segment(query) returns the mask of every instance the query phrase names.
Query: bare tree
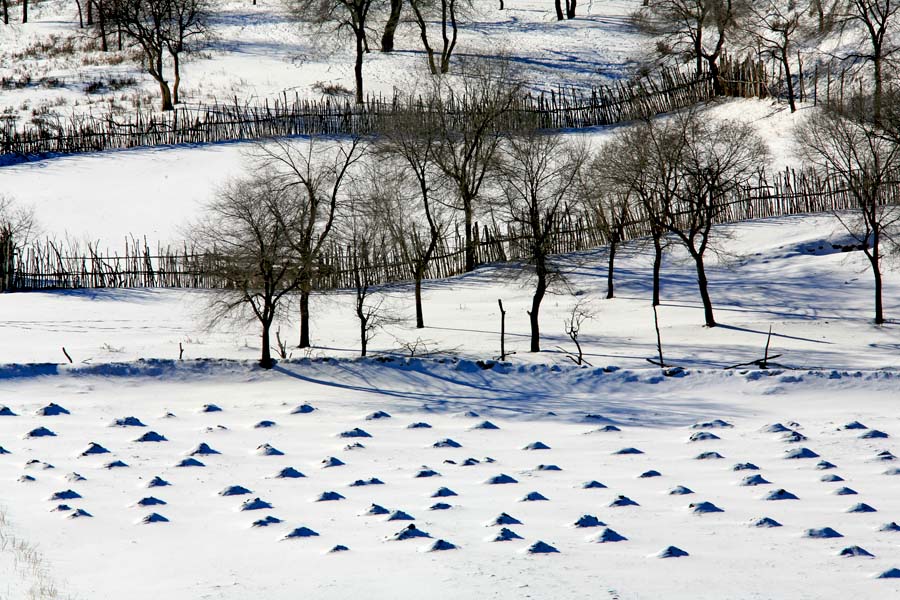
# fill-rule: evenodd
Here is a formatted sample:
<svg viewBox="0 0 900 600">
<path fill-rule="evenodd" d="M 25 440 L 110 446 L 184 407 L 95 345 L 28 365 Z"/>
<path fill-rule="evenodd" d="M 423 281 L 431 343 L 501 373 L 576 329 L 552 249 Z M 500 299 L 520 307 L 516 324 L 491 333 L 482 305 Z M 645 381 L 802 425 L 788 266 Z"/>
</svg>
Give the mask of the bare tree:
<svg viewBox="0 0 900 600">
<path fill-rule="evenodd" d="M 746 185 L 754 178 L 765 163 L 768 155 L 768 148 L 751 125 L 732 121 L 708 121 L 692 111 L 674 118 L 678 137 L 669 143 L 676 144 L 677 152 L 669 158 L 675 161 L 676 172 L 671 195 L 666 195 L 663 209 L 664 225 L 683 245 L 695 263 L 698 287 L 703 305 L 706 327 L 716 326 L 705 266 L 705 256 L 713 241 L 713 226 L 720 221 L 729 200 L 739 188 Z"/>
<path fill-rule="evenodd" d="M 360 104 L 364 102 L 363 72 L 363 57 L 368 51 L 366 36 L 371 10 L 379 5 L 380 0 L 283 0 L 296 21 L 308 23 L 335 32 L 349 29 L 353 35 L 355 47 L 354 77 L 356 102 Z"/>
<path fill-rule="evenodd" d="M 574 195 L 576 178 L 585 160 L 586 153 L 583 147 L 567 144 L 559 134 L 533 130 L 509 137 L 502 146 L 499 179 L 503 194 L 504 210 L 510 222 L 518 226 L 525 248 L 527 262 L 534 269 L 535 285 L 529 316 L 531 333 L 530 352 L 540 352 L 540 328 L 539 313 L 543 299 L 550 286 L 561 279 L 562 275 L 558 265 L 551 258 L 553 237 L 560 214 L 564 210 L 566 202 Z"/>
<path fill-rule="evenodd" d="M 204 219 L 192 227 L 191 237 L 198 252 L 209 256 L 211 272 L 228 284 L 210 305 L 210 319 L 213 324 L 235 315 L 255 319 L 261 326 L 261 351 L 260 366 L 265 369 L 272 368 L 270 329 L 275 318 L 284 312 L 285 299 L 301 285 L 298 268 L 299 257 L 291 241 L 295 223 L 282 220 L 282 215 L 290 214 L 296 190 L 280 187 L 275 179 L 264 171 L 250 177 L 229 181 L 206 207 Z"/>
<path fill-rule="evenodd" d="M 386 127 L 376 146 L 375 152 L 394 159 L 399 167 L 390 181 L 394 183 L 394 189 L 383 195 L 380 214 L 386 230 L 390 232 L 405 261 L 411 268 L 415 289 L 416 328 L 425 328 L 422 301 L 422 282 L 440 241 L 448 225 L 442 206 L 436 199 L 436 189 L 441 181 L 434 154 L 438 139 L 435 131 L 422 127 L 420 121 L 412 116 L 399 114 Z M 384 165 L 369 179 L 374 183 L 383 177 Z M 402 182 L 408 182 L 407 187 L 415 188 L 410 198 L 403 188 Z"/>
<path fill-rule="evenodd" d="M 841 224 L 860 246 L 871 266 L 874 282 L 875 324 L 885 323 L 882 295 L 883 288 L 881 266 L 885 243 L 896 247 L 900 240 L 900 206 L 893 203 L 887 191 L 895 189 L 900 177 L 900 144 L 886 136 L 882 130 L 861 118 L 851 118 L 829 111 L 814 115 L 796 132 L 803 157 L 816 168 L 823 177 L 832 178 L 852 196 L 857 208 L 850 214 L 834 213 Z"/>
<path fill-rule="evenodd" d="M 779 63 L 784 74 L 789 104 L 791 112 L 796 112 L 796 107 L 792 68 L 793 47 L 808 7 L 795 0 L 763 0 L 759 2 L 749 2 L 744 17 L 741 21 L 741 27 L 751 38 L 755 46 L 770 56 Z"/>
<path fill-rule="evenodd" d="M 459 26 L 458 22 L 459 16 L 472 7 L 472 0 L 408 0 L 418 27 L 424 51 L 425 51 L 431 74 L 445 73 L 449 72 L 451 58 L 456 46 Z M 441 44 L 439 60 L 435 59 L 435 49 L 428 32 L 431 21 L 436 21 L 439 25 L 441 33 Z"/>
<path fill-rule="evenodd" d="M 368 345 L 379 328 L 383 327 L 389 319 L 384 303 L 384 297 L 379 294 L 376 285 L 373 252 L 378 237 L 368 214 L 354 216 L 349 241 L 349 248 L 355 296 L 354 309 L 358 321 L 360 341 L 360 356 L 367 357 Z"/>
<path fill-rule="evenodd" d="M 874 88 L 872 96 L 873 110 L 873 118 L 876 125 L 880 125 L 884 95 L 885 67 L 900 49 L 900 38 L 898 38 L 900 3 L 895 0 L 846 0 L 846 6 L 839 18 L 843 28 L 859 31 L 868 44 L 868 49 L 847 53 L 842 57 L 846 60 L 860 60 L 871 63 L 873 70 L 873 78 Z"/>
<path fill-rule="evenodd" d="M 173 103 L 178 105 L 181 77 L 181 56 L 192 48 L 193 42 L 200 40 L 209 36 L 211 31 L 211 19 L 214 0 L 168 0 L 171 4 L 168 31 L 166 37 L 166 46 L 172 58 L 174 79 L 172 89 Z"/>
<path fill-rule="evenodd" d="M 698 73 L 702 70 L 705 63 L 717 94 L 723 94 L 724 88 L 719 77 L 719 60 L 726 47 L 726 43 L 735 30 L 737 17 L 749 0 L 649 0 L 634 16 L 634 22 L 657 39 L 656 50 L 663 57 L 675 57 L 684 62 L 694 61 Z"/>
<path fill-rule="evenodd" d="M 260 144 L 254 154 L 258 163 L 271 171 L 270 175 L 282 189 L 293 188 L 297 190 L 291 197 L 294 202 L 279 209 L 275 216 L 286 226 L 291 228 L 290 243 L 298 258 L 299 280 L 300 348 L 310 347 L 309 300 L 319 259 L 334 225 L 339 203 L 349 172 L 364 154 L 365 148 L 361 139 L 353 138 L 346 144 L 337 144 L 327 151 L 320 148 L 324 143 L 311 137 L 303 147 L 291 141 L 277 140 L 267 144 Z"/>
<path fill-rule="evenodd" d="M 11 290 L 13 286 L 13 278 L 15 271 L 15 258 L 22 248 L 27 245 L 35 234 L 37 229 L 33 209 L 17 206 L 11 197 L 0 195 L 0 292 Z"/>
<path fill-rule="evenodd" d="M 465 237 L 465 271 L 473 271 L 477 263 L 474 232 L 477 204 L 486 177 L 496 165 L 497 151 L 502 139 L 500 128 L 503 115 L 514 105 L 522 86 L 513 79 L 507 62 L 503 60 L 495 71 L 483 64 L 464 65 L 461 87 L 451 87 L 445 82 L 439 82 L 430 99 L 431 112 L 436 121 L 437 142 L 434 149 L 434 162 L 455 192 L 454 208 L 463 213 Z"/>
<path fill-rule="evenodd" d="M 396 29 L 400 22 L 404 0 L 390 0 L 390 5 L 388 17 L 381 40 L 381 52 L 392 52 L 394 48 Z"/>
</svg>

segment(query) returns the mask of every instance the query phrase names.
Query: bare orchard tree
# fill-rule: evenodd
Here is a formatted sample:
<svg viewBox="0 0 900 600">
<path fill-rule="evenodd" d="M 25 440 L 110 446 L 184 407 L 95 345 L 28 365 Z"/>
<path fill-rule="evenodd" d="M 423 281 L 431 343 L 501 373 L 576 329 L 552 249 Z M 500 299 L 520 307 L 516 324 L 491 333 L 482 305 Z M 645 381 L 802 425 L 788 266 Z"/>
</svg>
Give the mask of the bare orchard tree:
<svg viewBox="0 0 900 600">
<path fill-rule="evenodd" d="M 514 106 L 522 88 L 521 84 L 513 79 L 507 61 L 502 61 L 496 70 L 483 63 L 464 65 L 461 85 L 452 87 L 446 81 L 439 81 L 429 100 L 437 142 L 433 150 L 434 162 L 446 179 L 448 187 L 455 192 L 453 208 L 463 213 L 465 237 L 465 268 L 467 272 L 475 269 L 477 263 L 474 232 L 476 210 L 486 177 L 497 164 L 497 152 L 502 139 L 501 129 L 503 116 Z"/>
<path fill-rule="evenodd" d="M 161 96 L 161 110 L 166 111 L 173 110 L 172 94 L 164 69 L 164 58 L 169 38 L 172 12 L 172 0 L 107 0 L 110 20 L 118 26 L 141 51 L 142 63 L 147 72 L 159 85 Z"/>
<path fill-rule="evenodd" d="M 270 329 L 275 318 L 284 313 L 286 299 L 302 284 L 297 266 L 299 257 L 291 241 L 294 223 L 284 221 L 277 215 L 290 214 L 297 190 L 280 187 L 269 173 L 262 171 L 254 175 L 228 182 L 206 207 L 204 218 L 192 227 L 190 236 L 198 252 L 209 256 L 212 273 L 229 286 L 219 291 L 209 307 L 210 323 L 214 324 L 226 318 L 237 316 L 257 321 L 261 327 L 261 351 L 260 366 L 265 369 L 272 368 Z"/>
<path fill-rule="evenodd" d="M 874 282 L 875 323 L 879 325 L 885 322 L 882 295 L 883 287 L 881 265 L 885 244 L 896 248 L 900 240 L 900 208 L 887 192 L 895 188 L 900 177 L 900 144 L 886 136 L 879 128 L 860 118 L 849 118 L 834 112 L 822 112 L 811 117 L 796 131 L 803 158 L 813 165 L 823 177 L 833 177 L 853 198 L 856 208 L 849 214 L 835 213 L 841 224 L 860 246 L 871 266 Z"/>
<path fill-rule="evenodd" d="M 283 0 L 295 20 L 315 26 L 323 33 L 338 33 L 348 29 L 353 35 L 355 51 L 354 73 L 355 83 L 355 98 L 358 105 L 364 102 L 363 74 L 363 59 L 368 50 L 366 37 L 371 12 L 380 5 L 381 0 Z"/>
<path fill-rule="evenodd" d="M 312 137 L 305 143 L 278 140 L 258 145 L 254 153 L 255 161 L 269 172 L 279 188 L 296 190 L 291 196 L 292 203 L 275 207 L 276 218 L 291 230 L 290 243 L 298 258 L 300 329 L 299 348 L 310 347 L 309 300 L 319 259 L 331 234 L 349 172 L 365 153 L 365 146 L 361 139 L 355 137 L 346 143 L 335 142 L 332 147 L 322 148 L 327 143 Z"/>
<path fill-rule="evenodd" d="M 370 179 L 375 184 L 386 169 L 392 174 L 381 198 L 380 214 L 385 230 L 390 232 L 392 238 L 412 272 L 415 294 L 416 328 L 425 328 L 422 300 L 422 282 L 440 241 L 449 224 L 437 193 L 442 181 L 441 174 L 435 163 L 436 132 L 421 126 L 421 122 L 412 115 L 397 114 L 385 128 L 375 147 L 375 153 L 387 158 Z"/>
<path fill-rule="evenodd" d="M 795 94 L 792 73 L 794 47 L 809 6 L 796 0 L 764 0 L 749 3 L 741 21 L 741 29 L 748 34 L 753 46 L 769 55 L 780 65 L 784 75 L 789 104 L 791 112 L 796 112 Z"/>
<path fill-rule="evenodd" d="M 432 74 L 448 73 L 450 68 L 450 61 L 457 43 L 459 25 L 458 20 L 467 11 L 472 8 L 473 0 L 408 0 L 416 23 L 418 27 L 423 48 Z M 439 26 L 441 34 L 439 60 L 435 58 L 436 53 L 433 40 L 429 35 L 429 25 L 434 22 Z"/>
<path fill-rule="evenodd" d="M 174 76 L 172 90 L 174 104 L 180 103 L 179 94 L 181 78 L 181 61 L 182 55 L 187 53 L 211 34 L 211 23 L 212 11 L 215 0 L 167 0 L 171 3 L 168 32 L 166 36 L 166 46 L 171 57 Z"/>
<path fill-rule="evenodd" d="M 698 72 L 705 66 L 712 80 L 717 94 L 723 93 L 723 85 L 719 78 L 719 60 L 736 28 L 737 17 L 750 0 L 648 0 L 633 18 L 636 24 L 657 39 L 656 50 L 661 57 L 674 57 L 683 62 L 693 61 Z"/>
<path fill-rule="evenodd" d="M 0 195 L 0 292 L 12 290 L 15 267 L 15 258 L 22 248 L 30 242 L 37 230 L 33 209 L 17 206 L 11 197 Z"/>
<path fill-rule="evenodd" d="M 842 58 L 846 60 L 859 60 L 871 63 L 873 71 L 873 81 L 874 87 L 872 95 L 873 119 L 876 125 L 881 125 L 886 67 L 896 63 L 892 60 L 900 49 L 900 3 L 896 0 L 846 0 L 846 4 L 839 17 L 842 28 L 862 35 L 864 45 L 857 50 L 845 53 Z"/>
<path fill-rule="evenodd" d="M 540 307 L 548 288 L 562 277 L 559 267 L 551 257 L 553 238 L 558 221 L 568 201 L 574 197 L 578 174 L 585 161 L 586 150 L 581 146 L 566 142 L 559 134 L 533 130 L 514 135 L 505 140 L 501 148 L 501 161 L 499 169 L 499 180 L 503 195 L 503 209 L 510 223 L 514 224 L 523 238 L 527 262 L 534 272 L 535 286 L 529 316 L 531 333 L 530 352 L 540 352 Z"/>
<path fill-rule="evenodd" d="M 713 226 L 721 221 L 728 204 L 738 189 L 752 181 L 767 161 L 768 148 L 751 125 L 733 121 L 712 121 L 692 112 L 675 117 L 676 130 L 681 139 L 678 153 L 670 157 L 675 160 L 676 178 L 671 197 L 667 197 L 663 207 L 664 225 L 683 245 L 695 263 L 698 286 L 704 310 L 705 325 L 712 328 L 716 325 L 705 266 L 705 257 L 714 240 Z"/>
</svg>

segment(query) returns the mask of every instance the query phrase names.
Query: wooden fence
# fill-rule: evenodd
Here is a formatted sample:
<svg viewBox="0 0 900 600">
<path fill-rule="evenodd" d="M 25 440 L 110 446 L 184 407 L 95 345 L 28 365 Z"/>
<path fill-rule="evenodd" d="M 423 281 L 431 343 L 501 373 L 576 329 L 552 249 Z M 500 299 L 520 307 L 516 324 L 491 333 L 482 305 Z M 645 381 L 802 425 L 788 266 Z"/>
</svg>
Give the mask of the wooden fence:
<svg viewBox="0 0 900 600">
<path fill-rule="evenodd" d="M 426 122 L 433 117 L 434 104 L 420 98 L 395 98 L 370 97 L 360 105 L 348 100 L 311 100 L 285 94 L 279 98 L 258 105 L 242 104 L 235 98 L 233 103 L 204 106 L 181 106 L 170 112 L 140 112 L 124 116 L 73 115 L 67 118 L 47 116 L 20 129 L 9 119 L 0 126 L 0 164 L 47 156 L 139 147 L 222 142 L 302 135 L 364 135 L 376 133 L 398 113 Z M 524 95 L 516 99 L 494 126 L 503 131 L 525 124 L 551 129 L 581 128 L 619 123 L 684 108 L 715 96 L 712 81 L 707 73 L 666 67 L 649 76 L 585 91 L 574 89 Z M 740 61 L 723 58 L 720 76 L 726 94 L 738 96 L 766 96 L 769 86 L 765 69 L 749 59 Z M 464 121 L 468 110 L 480 106 L 477 99 L 455 98 L 439 108 L 452 118 Z"/>
<path fill-rule="evenodd" d="M 11 266 L 0 270 L 0 291 L 87 288 L 177 288 L 218 289 L 227 288 L 229 283 L 212 274 L 218 272 L 211 256 L 193 253 L 188 246 L 150 249 L 145 241 L 130 240 L 122 253 L 102 253 L 90 245 L 84 248 L 47 242 L 32 245 L 0 261 Z M 812 173 L 787 170 L 770 176 L 762 174 L 758 185 L 738 191 L 725 203 L 719 217 L 720 222 L 735 222 L 752 219 L 798 214 L 850 210 L 858 206 L 852 194 L 831 178 L 822 178 Z M 517 261 L 528 257 L 529 236 L 522 230 L 508 223 L 476 226 L 475 246 L 478 264 Z M 604 229 L 589 213 L 567 212 L 553 224 L 552 253 L 559 254 L 593 249 L 609 243 Z M 334 244 L 323 252 L 317 264 L 313 287 L 319 291 L 353 287 L 353 255 L 350 249 Z M 386 244 L 373 250 L 368 260 L 369 280 L 374 284 L 402 283 L 413 280 L 413 267 L 398 247 Z M 462 236 L 455 230 L 442 238 L 425 274 L 428 279 L 446 278 L 465 272 L 465 251 Z M 636 208 L 625 228 L 626 240 L 649 235 L 649 222 Z M 900 206 L 900 186 L 900 181 L 886 191 L 884 203 Z"/>
</svg>

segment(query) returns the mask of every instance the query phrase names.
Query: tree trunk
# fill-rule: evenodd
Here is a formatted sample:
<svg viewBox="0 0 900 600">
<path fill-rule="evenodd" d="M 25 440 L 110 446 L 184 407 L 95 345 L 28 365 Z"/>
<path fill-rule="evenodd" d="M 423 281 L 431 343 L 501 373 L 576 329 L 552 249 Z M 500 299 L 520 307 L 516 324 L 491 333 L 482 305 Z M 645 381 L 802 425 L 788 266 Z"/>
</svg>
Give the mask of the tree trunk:
<svg viewBox="0 0 900 600">
<path fill-rule="evenodd" d="M 179 97 L 180 79 L 180 52 L 170 52 L 173 60 L 173 69 L 174 75 L 173 88 L 173 103 L 177 105 L 180 101 Z"/>
<path fill-rule="evenodd" d="M 531 310 L 528 313 L 530 321 L 531 333 L 530 352 L 540 352 L 540 337 L 539 312 L 541 303 L 546 291 L 546 275 L 541 272 L 539 267 L 537 286 L 533 297 Z"/>
<path fill-rule="evenodd" d="M 308 289 L 301 289 L 300 296 L 300 339 L 298 348 L 308 348 L 311 346 L 310 339 L 309 316 L 309 299 L 310 293 Z"/>
<path fill-rule="evenodd" d="M 97 7 L 98 7 L 99 28 L 101 45 L 101 51 L 106 52 L 108 51 L 108 47 L 106 25 L 106 11 L 102 1 L 98 1 Z"/>
<path fill-rule="evenodd" d="M 159 77 L 158 81 L 161 93 L 161 111 L 172 111 L 174 107 L 172 103 L 171 91 L 167 81 Z"/>
<path fill-rule="evenodd" d="M 404 0 L 391 0 L 389 15 L 381 41 L 381 52 L 391 52 L 394 50 L 395 34 L 400 18 Z"/>
<path fill-rule="evenodd" d="M 9 25 L 9 21 L 8 0 L 2 0 L 3 20 L 4 24 Z"/>
<path fill-rule="evenodd" d="M 660 303 L 660 278 L 662 259 L 662 246 L 660 234 L 653 234 L 654 250 L 653 275 L 653 291 L 652 306 L 658 306 Z"/>
<path fill-rule="evenodd" d="M 555 0 L 555 6 L 556 14 L 558 21 L 560 21 L 564 20 L 564 15 L 561 3 L 561 0 Z"/>
<path fill-rule="evenodd" d="M 260 362 L 260 366 L 264 369 L 271 369 L 273 365 L 271 356 L 270 345 L 270 335 L 271 319 L 264 319 L 262 322 L 262 350 Z"/>
<path fill-rule="evenodd" d="M 882 325 L 885 321 L 883 312 L 882 289 L 882 275 L 880 271 L 880 235 L 876 228 L 873 238 L 872 251 L 869 255 L 869 259 L 872 266 L 875 288 L 875 325 Z"/>
<path fill-rule="evenodd" d="M 708 289 L 708 282 L 705 271 L 703 256 L 692 252 L 696 265 L 698 286 L 704 310 L 705 325 L 708 327 L 715 327 L 717 324 L 714 317 L 712 304 Z"/>
<path fill-rule="evenodd" d="M 76 4 L 79 18 L 79 28 L 83 29 L 85 25 L 84 20 L 82 8 L 80 1 L 81 0 L 76 0 Z"/>
<path fill-rule="evenodd" d="M 93 14 L 93 7 L 95 0 L 88 0 L 87 5 L 87 18 L 86 25 L 91 27 L 94 23 Z M 6 0 L 4 0 L 5 4 Z"/>
<path fill-rule="evenodd" d="M 359 319 L 360 328 L 361 356 L 364 357 L 367 355 L 367 333 L 366 329 L 367 323 L 367 319 L 363 313 L 362 304 L 358 302 L 357 314 Z"/>
<path fill-rule="evenodd" d="M 720 78 L 720 71 L 717 62 L 717 56 L 712 56 L 706 58 L 709 71 L 709 75 L 712 81 L 715 95 L 719 96 L 724 95 L 725 91 L 723 84 Z"/>
<path fill-rule="evenodd" d="M 795 95 L 790 66 L 790 61 L 787 52 L 786 44 L 782 51 L 781 59 L 782 65 L 784 69 L 787 89 L 789 105 L 791 113 L 796 112 L 797 108 L 796 109 Z"/>
<path fill-rule="evenodd" d="M 576 7 L 577 5 L 577 0 L 566 0 L 566 15 L 569 20 L 575 18 Z"/>
<path fill-rule="evenodd" d="M 473 203 L 472 199 L 464 199 L 465 235 L 465 271 L 470 272 L 474 270 L 476 266 L 476 259 L 475 242 L 473 234 Z"/>
<path fill-rule="evenodd" d="M 883 89 L 882 60 L 880 49 L 879 47 L 874 54 L 873 62 L 874 72 L 873 114 L 873 120 L 876 126 L 880 126 L 881 124 Z"/>
<path fill-rule="evenodd" d="M 614 266 L 617 247 L 617 242 L 614 238 L 609 245 L 608 267 L 607 280 L 607 294 L 606 298 L 610 299 L 614 298 Z"/>
<path fill-rule="evenodd" d="M 355 82 L 355 96 L 356 104 L 363 104 L 363 58 L 365 50 L 365 35 L 363 29 L 356 30 L 356 55 L 354 68 Z"/>
<path fill-rule="evenodd" d="M 416 329 L 422 329 L 425 327 L 424 322 L 421 289 L 424 269 L 417 269 L 415 276 L 415 300 L 416 322 Z"/>
<path fill-rule="evenodd" d="M 28 22 L 28 0 L 22 0 L 22 23 L 25 24 Z"/>
</svg>

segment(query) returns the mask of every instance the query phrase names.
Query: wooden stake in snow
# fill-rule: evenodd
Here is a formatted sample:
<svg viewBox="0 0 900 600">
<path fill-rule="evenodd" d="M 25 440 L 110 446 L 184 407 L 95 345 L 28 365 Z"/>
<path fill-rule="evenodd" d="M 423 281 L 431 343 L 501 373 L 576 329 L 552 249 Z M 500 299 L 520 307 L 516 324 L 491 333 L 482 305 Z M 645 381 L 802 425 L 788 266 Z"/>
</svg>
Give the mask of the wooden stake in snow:
<svg viewBox="0 0 900 600">
<path fill-rule="evenodd" d="M 72 358 L 70 356 L 66 350 L 65 347 L 62 347 L 62 351 L 67 359 L 71 365 L 73 362 Z"/>
</svg>

